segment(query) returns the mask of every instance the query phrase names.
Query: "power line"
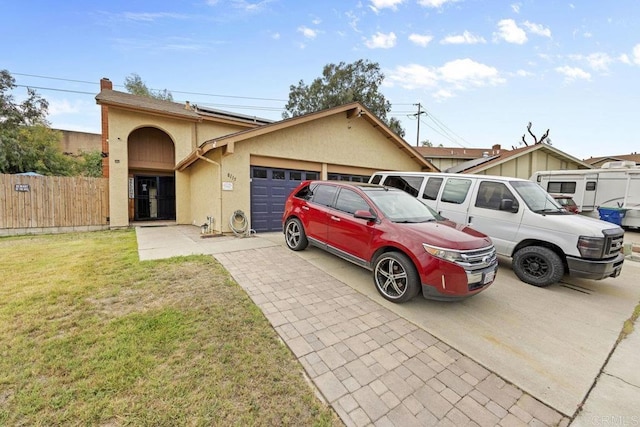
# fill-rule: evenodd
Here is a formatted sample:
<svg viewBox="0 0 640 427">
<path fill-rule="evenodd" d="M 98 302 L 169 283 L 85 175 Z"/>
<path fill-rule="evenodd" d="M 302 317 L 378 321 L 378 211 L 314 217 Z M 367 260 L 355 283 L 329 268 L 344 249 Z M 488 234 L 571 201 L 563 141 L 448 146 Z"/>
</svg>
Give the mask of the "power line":
<svg viewBox="0 0 640 427">
<path fill-rule="evenodd" d="M 269 98 L 254 97 L 231 95 L 213 94 L 209 93 L 195 92 L 182 91 L 166 89 L 168 92 L 182 94 L 216 97 L 239 99 L 243 99 L 265 101 L 287 102 L 288 100 L 283 99 Z M 96 85 L 99 83 L 89 81 L 55 77 L 23 73 L 11 73 L 12 75 L 30 77 L 69 82 Z M 160 91 L 160 89 L 148 88 L 153 91 Z M 114 87 L 125 87 L 125 85 L 114 85 Z M 55 90 L 50 88 L 40 88 L 42 89 Z M 26 86 L 17 85 L 21 87 L 26 87 Z M 76 93 L 82 93 L 81 91 Z M 27 86 L 32 87 L 34 86 Z"/>
<path fill-rule="evenodd" d="M 393 106 L 409 106 L 413 107 L 418 106 L 418 114 L 414 113 L 413 110 L 397 110 L 389 114 L 392 116 L 404 116 L 417 118 L 417 140 L 416 145 L 419 145 L 420 131 L 420 122 L 421 122 L 435 132 L 455 144 L 466 147 L 455 139 L 463 140 L 469 147 L 471 144 L 452 130 L 419 103 L 398 103 Z M 215 94 L 203 92 L 195 92 L 171 90 L 167 89 L 168 92 L 177 94 L 224 98 L 263 101 L 276 102 L 288 102 L 284 99 L 253 97 L 246 96 Z M 281 107 L 228 104 L 222 104 L 201 102 L 200 105 L 220 108 L 249 109 L 265 111 L 283 111 L 286 109 Z M 67 82 L 94 85 L 99 85 L 96 82 L 83 80 L 40 75 L 36 74 L 22 73 L 11 73 L 12 75 L 45 79 Z M 40 86 L 24 85 L 15 85 L 18 87 L 31 88 L 35 89 L 89 95 L 95 95 L 97 92 L 91 92 Z M 426 114 L 434 123 L 435 127 L 420 118 L 421 114 Z M 116 87 L 126 87 L 123 85 L 113 85 Z M 149 89 L 153 91 L 160 91 L 157 89 Z"/>
<path fill-rule="evenodd" d="M 20 85 L 16 84 L 15 87 L 33 88 L 31 89 L 47 90 L 63 92 L 92 95 L 96 95 L 96 93 L 94 92 L 89 92 L 79 91 L 67 89 L 62 89 L 45 87 L 41 87 L 29 85 Z"/>
</svg>

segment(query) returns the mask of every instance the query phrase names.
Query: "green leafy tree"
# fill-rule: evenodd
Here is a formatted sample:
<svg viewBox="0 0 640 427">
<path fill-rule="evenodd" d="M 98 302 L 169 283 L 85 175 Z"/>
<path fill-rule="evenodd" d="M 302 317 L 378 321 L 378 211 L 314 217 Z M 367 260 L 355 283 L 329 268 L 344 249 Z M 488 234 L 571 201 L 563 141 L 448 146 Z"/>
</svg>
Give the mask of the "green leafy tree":
<svg viewBox="0 0 640 427">
<path fill-rule="evenodd" d="M 76 171 L 76 163 L 74 159 L 64 156 L 60 149 L 61 133 L 51 129 L 46 118 L 48 111 L 48 102 L 37 94 L 35 90 L 27 88 L 27 98 L 18 104 L 11 93 L 16 87 L 15 80 L 7 70 L 1 70 L 0 75 L 0 173 L 14 174 L 33 171 L 45 175 L 59 175 L 64 176 L 73 175 Z"/>
<path fill-rule="evenodd" d="M 289 98 L 283 118 L 294 117 L 338 106 L 352 102 L 359 102 L 370 110 L 390 127 L 399 137 L 404 137 L 405 132 L 397 118 L 387 118 L 387 114 L 391 111 L 391 104 L 379 90 L 385 75 L 381 72 L 379 64 L 362 59 L 350 64 L 341 63 L 327 65 L 323 68 L 322 77 L 317 78 L 308 86 L 301 79 L 298 84 L 290 86 Z"/>
<path fill-rule="evenodd" d="M 125 78 L 125 82 L 124 86 L 128 92 L 135 95 L 148 97 L 158 99 L 160 100 L 173 101 L 173 97 L 171 93 L 167 89 L 161 90 L 156 91 L 156 90 L 149 89 L 145 83 L 138 74 L 133 73 Z"/>
<path fill-rule="evenodd" d="M 79 174 L 84 176 L 91 177 L 103 177 L 102 164 L 102 154 L 100 150 L 94 150 L 87 152 L 81 152 L 78 164 L 78 170 Z"/>
</svg>

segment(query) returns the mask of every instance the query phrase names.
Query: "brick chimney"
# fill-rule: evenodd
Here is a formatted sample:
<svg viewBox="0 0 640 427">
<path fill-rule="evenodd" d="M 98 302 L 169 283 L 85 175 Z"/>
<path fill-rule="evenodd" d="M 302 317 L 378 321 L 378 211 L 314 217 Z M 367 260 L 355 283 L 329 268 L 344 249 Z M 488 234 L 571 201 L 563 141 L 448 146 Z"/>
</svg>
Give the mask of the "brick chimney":
<svg viewBox="0 0 640 427">
<path fill-rule="evenodd" d="M 102 161 L 102 169 L 103 177 L 109 178 L 109 161 L 108 157 L 105 157 L 105 152 L 108 156 L 109 150 L 109 144 L 108 139 L 109 139 L 108 116 L 108 107 L 103 104 L 101 107 L 101 130 L 102 136 L 101 143 L 103 156 Z M 102 78 L 100 81 L 100 88 L 101 92 L 104 90 L 112 90 L 113 88 L 112 82 L 107 78 Z"/>
</svg>

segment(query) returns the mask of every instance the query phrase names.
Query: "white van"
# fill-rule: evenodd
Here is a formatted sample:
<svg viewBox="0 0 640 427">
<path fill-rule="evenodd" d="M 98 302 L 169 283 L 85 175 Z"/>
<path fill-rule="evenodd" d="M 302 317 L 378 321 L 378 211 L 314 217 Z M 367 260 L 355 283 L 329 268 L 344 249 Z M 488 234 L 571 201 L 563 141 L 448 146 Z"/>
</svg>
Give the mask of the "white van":
<svg viewBox="0 0 640 427">
<path fill-rule="evenodd" d="M 498 253 L 513 258 L 512 268 L 521 281 L 537 286 L 547 286 L 559 281 L 565 273 L 573 276 L 598 280 L 619 275 L 624 261 L 622 252 L 624 231 L 615 224 L 566 212 L 543 188 L 529 180 L 497 176 L 444 173 L 399 172 L 386 171 L 375 173 L 368 182 L 400 188 L 418 198 L 444 217 L 460 224 L 467 225 L 490 236 Z"/>
</svg>

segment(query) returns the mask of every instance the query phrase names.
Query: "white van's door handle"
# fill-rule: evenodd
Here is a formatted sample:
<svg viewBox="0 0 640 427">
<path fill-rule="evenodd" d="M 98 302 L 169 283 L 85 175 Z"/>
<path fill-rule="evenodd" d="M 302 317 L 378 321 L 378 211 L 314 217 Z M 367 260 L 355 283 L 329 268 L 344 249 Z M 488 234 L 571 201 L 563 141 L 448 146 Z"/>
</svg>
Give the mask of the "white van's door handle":
<svg viewBox="0 0 640 427">
<path fill-rule="evenodd" d="M 468 219 L 468 224 L 471 225 L 472 221 L 472 217 L 470 216 Z"/>
</svg>

